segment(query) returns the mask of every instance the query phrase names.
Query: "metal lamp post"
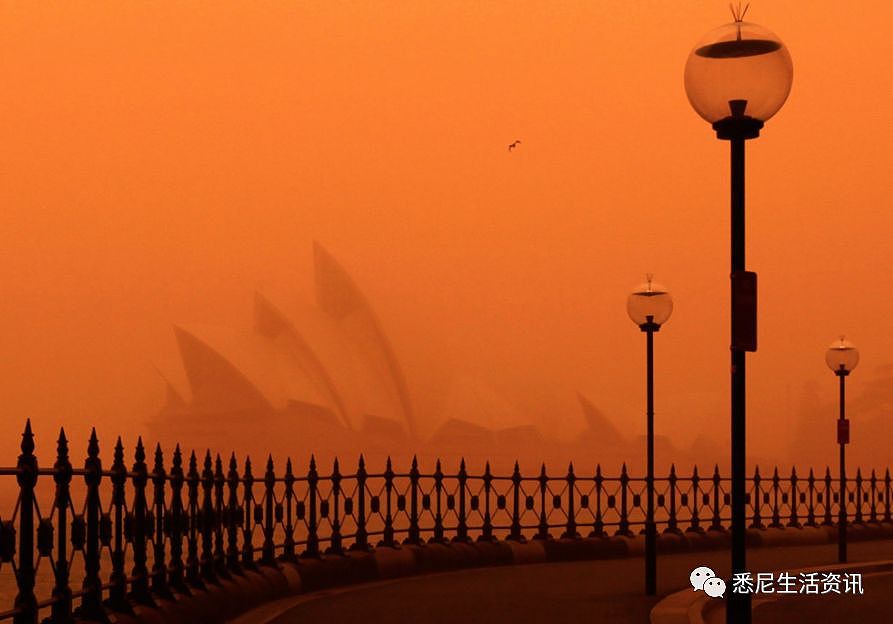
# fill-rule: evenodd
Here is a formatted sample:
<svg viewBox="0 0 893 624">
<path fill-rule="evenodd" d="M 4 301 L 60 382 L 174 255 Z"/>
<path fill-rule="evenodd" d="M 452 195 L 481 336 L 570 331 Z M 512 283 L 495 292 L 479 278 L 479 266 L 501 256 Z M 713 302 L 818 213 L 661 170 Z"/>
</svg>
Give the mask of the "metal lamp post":
<svg viewBox="0 0 893 624">
<path fill-rule="evenodd" d="M 840 468 L 838 538 L 838 561 L 844 564 L 847 560 L 847 491 L 845 461 L 845 445 L 849 443 L 849 421 L 845 416 L 845 379 L 859 363 L 859 352 L 853 344 L 841 336 L 840 339 L 831 344 L 826 352 L 825 359 L 828 366 L 839 377 L 839 415 L 837 432 L 840 460 Z"/>
<path fill-rule="evenodd" d="M 646 335 L 646 402 L 647 424 L 647 475 L 646 479 L 647 501 L 645 528 L 645 593 L 650 596 L 656 594 L 656 527 L 654 513 L 654 425 L 653 386 L 653 335 L 669 318 L 673 309 L 672 297 L 666 289 L 652 281 L 652 275 L 647 275 L 647 282 L 639 286 L 627 297 L 627 311 L 630 318 Z"/>
<path fill-rule="evenodd" d="M 745 270 L 745 140 L 757 138 L 762 127 L 783 105 L 790 91 L 793 75 L 792 61 L 786 47 L 776 35 L 761 26 L 743 21 L 744 13 L 739 7 L 732 22 L 709 32 L 691 51 L 685 67 L 684 81 L 688 99 L 697 113 L 711 124 L 719 139 L 731 141 L 731 437 L 732 573 L 746 573 L 746 467 L 745 463 L 746 417 L 746 351 L 756 351 L 756 274 Z M 736 624 L 749 624 L 751 618 L 750 595 L 746 593 L 731 593 L 728 600 L 727 621 Z"/>
</svg>

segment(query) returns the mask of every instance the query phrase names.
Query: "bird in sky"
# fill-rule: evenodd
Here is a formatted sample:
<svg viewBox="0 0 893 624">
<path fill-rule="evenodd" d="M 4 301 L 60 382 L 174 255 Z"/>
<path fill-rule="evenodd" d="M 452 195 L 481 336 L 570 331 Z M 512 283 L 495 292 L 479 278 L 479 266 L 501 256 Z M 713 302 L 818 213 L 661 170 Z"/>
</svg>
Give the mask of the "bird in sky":
<svg viewBox="0 0 893 624">
<path fill-rule="evenodd" d="M 508 145 L 508 151 L 511 151 L 520 144 L 521 144 L 521 140 L 515 140 L 514 142 Z"/>
</svg>

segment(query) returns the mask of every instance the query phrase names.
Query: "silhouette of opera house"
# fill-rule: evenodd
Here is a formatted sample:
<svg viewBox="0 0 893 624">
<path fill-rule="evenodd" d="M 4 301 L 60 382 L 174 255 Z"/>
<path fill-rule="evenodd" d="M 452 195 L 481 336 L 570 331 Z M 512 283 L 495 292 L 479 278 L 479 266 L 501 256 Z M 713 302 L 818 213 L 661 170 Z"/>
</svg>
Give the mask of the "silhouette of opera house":
<svg viewBox="0 0 893 624">
<path fill-rule="evenodd" d="M 222 327 L 173 327 L 186 383 L 173 381 L 178 376 L 160 371 L 166 385 L 166 402 L 149 427 L 161 438 L 190 445 L 242 449 L 253 447 L 280 453 L 290 450 L 339 453 L 407 450 L 481 457 L 527 449 L 548 458 L 550 449 L 564 455 L 578 455 L 581 448 L 604 459 L 637 453 L 639 440 L 626 441 L 609 420 L 583 395 L 571 398 L 564 407 L 578 423 L 576 436 L 560 443 L 534 419 L 480 379 L 468 374 L 453 374 L 435 402 L 425 395 L 411 395 L 397 355 L 365 296 L 344 269 L 321 245 L 314 243 L 315 304 L 305 303 L 287 316 L 261 293 L 255 293 L 253 327 L 244 332 Z M 418 418 L 411 397 L 421 404 L 423 418 Z M 670 450 L 668 441 L 661 439 L 658 446 Z"/>
</svg>

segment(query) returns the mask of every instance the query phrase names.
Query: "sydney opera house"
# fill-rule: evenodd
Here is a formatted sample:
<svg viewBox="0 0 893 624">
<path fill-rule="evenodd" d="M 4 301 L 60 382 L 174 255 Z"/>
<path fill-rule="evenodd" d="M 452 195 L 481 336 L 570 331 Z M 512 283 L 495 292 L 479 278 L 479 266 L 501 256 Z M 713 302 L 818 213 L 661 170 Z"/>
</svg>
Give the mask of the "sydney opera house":
<svg viewBox="0 0 893 624">
<path fill-rule="evenodd" d="M 255 294 L 252 328 L 174 327 L 182 368 L 178 373 L 160 370 L 167 387 L 165 404 L 149 427 L 159 438 L 198 447 L 251 449 L 252 453 L 305 458 L 311 451 L 320 456 L 400 456 L 418 452 L 422 456 L 489 458 L 501 464 L 518 454 L 542 457 L 598 457 L 599 461 L 636 456 L 640 440 L 626 440 L 594 404 L 580 395 L 567 397 L 562 409 L 576 424 L 572 439 L 556 440 L 546 420 L 539 420 L 474 375 L 451 372 L 437 398 L 412 389 L 386 332 L 363 293 L 340 264 L 318 244 L 314 244 L 315 300 L 289 309 L 288 315 L 259 292 Z"/>
</svg>

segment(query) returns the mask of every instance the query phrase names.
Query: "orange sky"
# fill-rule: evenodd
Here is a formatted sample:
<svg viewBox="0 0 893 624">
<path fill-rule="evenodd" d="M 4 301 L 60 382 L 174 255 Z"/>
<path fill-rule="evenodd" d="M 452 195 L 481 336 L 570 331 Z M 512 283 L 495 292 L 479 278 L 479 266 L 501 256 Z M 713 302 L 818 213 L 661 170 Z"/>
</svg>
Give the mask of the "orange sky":
<svg viewBox="0 0 893 624">
<path fill-rule="evenodd" d="M 642 432 L 644 339 L 625 315 L 625 294 L 650 271 L 673 291 L 677 311 L 657 339 L 658 430 L 685 446 L 701 430 L 725 444 L 728 434 L 728 148 L 690 108 L 681 83 L 686 55 L 704 32 L 730 19 L 725 2 L 600 1 L 596 2 L 6 3 L 0 6 L 0 323 L 0 389 L 4 456 L 12 461 L 12 436 L 31 415 L 44 445 L 62 421 L 79 440 L 93 421 L 109 432 L 145 432 L 144 421 L 162 404 L 163 388 L 150 364 L 177 358 L 171 323 L 247 324 L 255 287 L 283 302 L 311 294 L 311 241 L 318 238 L 351 271 L 376 308 L 411 378 L 436 353 L 473 371 L 489 371 L 494 384 L 523 401 L 583 391 L 629 434 Z M 825 347 L 843 331 L 862 349 L 862 365 L 849 381 L 853 393 L 880 365 L 891 364 L 890 219 L 893 88 L 890 2 L 776 2 L 755 2 L 747 18 L 771 28 L 787 43 L 794 61 L 794 86 L 786 106 L 748 147 L 748 265 L 760 278 L 759 352 L 749 357 L 750 449 L 761 454 L 787 453 L 804 384 L 813 379 L 829 406 L 837 387 L 822 358 Z M 834 411 L 814 415 L 832 451 Z M 859 414 L 853 414 L 853 457 L 858 458 Z M 516 138 L 524 143 L 510 155 L 505 146 Z"/>
</svg>

